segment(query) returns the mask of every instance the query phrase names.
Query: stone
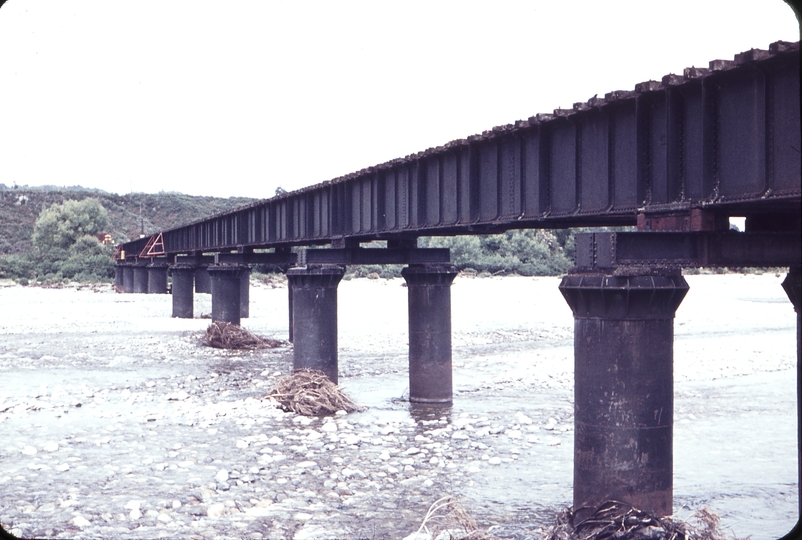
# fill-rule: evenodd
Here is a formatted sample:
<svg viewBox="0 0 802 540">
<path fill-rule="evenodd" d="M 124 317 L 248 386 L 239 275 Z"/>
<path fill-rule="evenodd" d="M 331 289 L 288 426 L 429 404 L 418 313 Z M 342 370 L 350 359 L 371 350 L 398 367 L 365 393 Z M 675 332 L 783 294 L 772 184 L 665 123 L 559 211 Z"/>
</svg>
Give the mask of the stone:
<svg viewBox="0 0 802 540">
<path fill-rule="evenodd" d="M 31 446 L 25 446 L 21 451 L 22 454 L 27 455 L 34 455 L 37 453 L 37 449 L 35 447 Z"/>
<path fill-rule="evenodd" d="M 59 447 L 58 443 L 54 442 L 48 442 L 43 448 L 43 450 L 49 452 L 53 452 L 58 451 Z"/>
<path fill-rule="evenodd" d="M 131 500 L 125 504 L 124 508 L 128 510 L 140 509 L 142 501 L 138 500 Z"/>
<path fill-rule="evenodd" d="M 129 518 L 132 520 L 137 520 L 141 518 L 142 514 L 139 508 L 136 508 L 131 510 L 129 514 Z"/>
<path fill-rule="evenodd" d="M 224 469 L 220 469 L 216 475 L 215 474 L 214 478 L 218 483 L 222 483 L 226 482 L 229 478 L 229 472 Z"/>
<path fill-rule="evenodd" d="M 82 528 L 91 525 L 91 522 L 79 514 L 69 521 L 76 526 Z"/>
<path fill-rule="evenodd" d="M 336 423 L 332 421 L 328 422 L 326 422 L 321 428 L 322 431 L 330 433 L 338 432 L 338 428 Z"/>
<path fill-rule="evenodd" d="M 299 521 L 307 521 L 312 519 L 313 515 L 303 512 L 297 512 L 293 517 L 294 520 Z"/>
<path fill-rule="evenodd" d="M 451 439 L 456 440 L 466 440 L 471 439 L 469 435 L 466 431 L 462 430 L 452 432 Z"/>
<path fill-rule="evenodd" d="M 211 505 L 207 509 L 207 516 L 211 518 L 216 518 L 221 516 L 225 514 L 227 510 L 223 503 L 216 503 Z"/>
<path fill-rule="evenodd" d="M 492 465 L 497 465 L 501 463 L 502 461 L 500 457 L 496 456 L 492 457 L 487 462 Z"/>
</svg>

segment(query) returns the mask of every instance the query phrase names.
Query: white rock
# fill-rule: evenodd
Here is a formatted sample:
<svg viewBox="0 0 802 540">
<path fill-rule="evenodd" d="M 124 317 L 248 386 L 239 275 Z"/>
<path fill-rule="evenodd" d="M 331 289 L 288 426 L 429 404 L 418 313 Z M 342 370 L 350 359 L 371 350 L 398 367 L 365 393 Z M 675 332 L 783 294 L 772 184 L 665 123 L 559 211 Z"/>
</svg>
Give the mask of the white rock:
<svg viewBox="0 0 802 540">
<path fill-rule="evenodd" d="M 130 500 L 125 504 L 124 508 L 128 510 L 140 509 L 142 501 L 138 500 Z"/>
<path fill-rule="evenodd" d="M 399 471 L 399 469 L 393 466 L 388 466 L 387 469 L 386 469 L 388 473 L 393 474 L 397 474 Z"/>
<path fill-rule="evenodd" d="M 419 448 L 415 447 L 411 447 L 407 449 L 405 453 L 408 455 L 414 455 L 420 453 L 421 451 Z"/>
<path fill-rule="evenodd" d="M 414 459 L 410 458 L 406 458 L 402 460 L 401 459 L 401 464 L 404 465 L 411 465 L 414 463 Z"/>
<path fill-rule="evenodd" d="M 347 445 L 354 445 L 358 444 L 360 440 L 359 437 L 354 434 L 350 434 L 345 437 L 341 440 Z"/>
<path fill-rule="evenodd" d="M 433 465 L 437 465 L 440 463 L 440 459 L 437 457 L 432 457 L 429 461 L 429 463 Z"/>
<path fill-rule="evenodd" d="M 57 471 L 61 472 L 65 472 L 69 470 L 70 468 L 69 464 L 65 463 L 61 463 L 55 467 Z"/>
<path fill-rule="evenodd" d="M 207 509 L 207 516 L 213 518 L 219 517 L 226 513 L 226 506 L 222 503 L 211 504 Z"/>
<path fill-rule="evenodd" d="M 492 457 L 487 462 L 492 465 L 497 465 L 501 463 L 502 461 L 500 457 L 496 456 Z"/>
<path fill-rule="evenodd" d="M 311 520 L 313 516 L 310 514 L 303 512 L 297 512 L 293 517 L 294 520 L 299 521 L 306 521 Z"/>
<path fill-rule="evenodd" d="M 466 431 L 460 430 L 458 431 L 454 431 L 451 436 L 451 439 L 458 440 L 467 440 L 471 437 L 469 435 Z"/>
<path fill-rule="evenodd" d="M 321 433 L 317 431 L 310 431 L 306 438 L 309 441 L 315 441 L 320 439 L 323 437 L 322 433 Z"/>
<path fill-rule="evenodd" d="M 48 442 L 43 448 L 44 451 L 50 452 L 54 452 L 58 450 L 59 448 L 58 443 L 54 442 Z"/>
<path fill-rule="evenodd" d="M 322 431 L 331 433 L 339 431 L 336 423 L 332 421 L 329 422 L 325 423 L 321 428 Z"/>
<path fill-rule="evenodd" d="M 27 455 L 34 455 L 37 453 L 37 449 L 35 447 L 31 446 L 25 446 L 21 451 L 22 454 Z"/>
<path fill-rule="evenodd" d="M 344 410 L 339 410 L 335 412 L 335 416 L 343 416 L 349 414 Z"/>
<path fill-rule="evenodd" d="M 79 514 L 69 521 L 74 525 L 78 527 L 85 527 L 91 525 L 91 522 Z"/>
<path fill-rule="evenodd" d="M 389 452 L 385 450 L 379 455 L 379 459 L 385 461 L 389 460 L 391 456 L 390 456 Z"/>
<path fill-rule="evenodd" d="M 403 538 L 403 540 L 432 540 L 431 534 L 425 531 L 417 531 Z"/>
<path fill-rule="evenodd" d="M 272 436 L 267 442 L 268 444 L 275 445 L 279 445 L 283 444 L 283 440 L 276 436 Z"/>
<path fill-rule="evenodd" d="M 224 469 L 220 469 L 214 478 L 217 481 L 221 483 L 226 482 L 229 478 L 229 472 Z"/>
<path fill-rule="evenodd" d="M 307 461 L 303 461 L 296 464 L 296 467 L 301 468 L 311 468 L 316 467 L 319 465 L 314 461 L 309 460 Z"/>
<path fill-rule="evenodd" d="M 509 429 L 505 431 L 505 434 L 509 437 L 513 439 L 520 439 L 522 436 L 522 432 L 519 430 Z"/>
<path fill-rule="evenodd" d="M 243 440 L 238 440 L 236 443 L 236 447 L 240 449 L 248 448 L 249 444 L 247 441 Z"/>
<path fill-rule="evenodd" d="M 129 514 L 129 518 L 132 520 L 137 520 L 141 518 L 142 516 L 140 509 L 136 508 L 131 510 Z"/>
<path fill-rule="evenodd" d="M 515 415 L 517 421 L 522 424 L 532 424 L 532 419 L 521 412 L 519 410 Z"/>
<path fill-rule="evenodd" d="M 533 436 L 535 435 L 530 435 L 527 439 L 528 442 L 531 443 L 536 444 L 540 442 L 538 438 L 539 437 Z"/>
<path fill-rule="evenodd" d="M 179 500 L 173 500 L 171 505 L 173 509 L 181 508 L 182 504 Z"/>
</svg>

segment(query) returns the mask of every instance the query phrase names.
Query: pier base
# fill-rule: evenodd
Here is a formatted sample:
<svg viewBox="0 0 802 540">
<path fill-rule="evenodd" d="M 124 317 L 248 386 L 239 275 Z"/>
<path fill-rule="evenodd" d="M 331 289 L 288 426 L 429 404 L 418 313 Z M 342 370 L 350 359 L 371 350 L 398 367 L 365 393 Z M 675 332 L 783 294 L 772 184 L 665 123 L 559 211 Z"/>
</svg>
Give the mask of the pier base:
<svg viewBox="0 0 802 540">
<path fill-rule="evenodd" d="M 168 265 L 165 263 L 153 263 L 147 266 L 148 282 L 147 292 L 151 294 L 167 294 L 167 277 Z"/>
<path fill-rule="evenodd" d="M 135 265 L 137 266 L 133 266 L 133 293 L 148 293 L 148 270 L 146 266 Z"/>
<path fill-rule="evenodd" d="M 251 266 L 244 266 L 241 277 L 240 300 L 240 318 L 249 318 L 249 295 Z"/>
<path fill-rule="evenodd" d="M 800 522 L 802 522 L 802 349 L 799 348 L 802 343 L 802 268 L 796 267 L 790 269 L 782 285 L 793 305 L 797 319 L 797 403 L 798 425 L 798 466 L 799 514 Z"/>
<path fill-rule="evenodd" d="M 338 383 L 337 324 L 337 287 L 344 274 L 344 268 L 336 265 L 315 266 L 290 268 L 287 273 L 288 285 L 291 289 L 292 307 L 292 333 L 294 348 L 294 369 L 308 368 L 322 371 L 334 383 Z"/>
<path fill-rule="evenodd" d="M 181 318 L 194 318 L 194 281 L 195 269 L 193 265 L 183 264 L 177 264 L 170 267 L 169 271 L 172 277 L 172 317 Z"/>
<path fill-rule="evenodd" d="M 587 518 L 596 506 L 607 500 L 619 500 L 660 516 L 672 515 L 673 493 L 673 322 L 675 312 L 688 290 L 687 284 L 679 271 L 663 270 L 655 274 L 620 276 L 593 274 L 575 274 L 564 277 L 559 289 L 574 313 L 575 388 L 574 483 L 574 522 Z"/>
<path fill-rule="evenodd" d="M 409 344 L 409 366 L 410 402 L 425 403 L 452 403 L 451 302 L 450 287 L 457 273 L 453 265 L 415 265 L 402 268 L 402 275 L 406 281 L 408 290 Z"/>
<path fill-rule="evenodd" d="M 212 290 L 211 279 L 210 275 L 208 271 L 209 265 L 205 265 L 196 266 L 194 279 L 195 283 L 195 292 L 211 294 Z"/>
<path fill-rule="evenodd" d="M 114 288 L 116 292 L 124 292 L 124 266 L 120 264 L 115 264 L 115 277 Z"/>
<path fill-rule="evenodd" d="M 134 293 L 134 269 L 132 265 L 125 265 L 123 268 L 123 293 Z"/>
<path fill-rule="evenodd" d="M 212 320 L 228 322 L 233 324 L 240 325 L 241 319 L 240 293 L 241 289 L 241 277 L 246 268 L 244 265 L 213 265 L 208 267 L 207 271 L 211 279 L 212 309 Z"/>
</svg>

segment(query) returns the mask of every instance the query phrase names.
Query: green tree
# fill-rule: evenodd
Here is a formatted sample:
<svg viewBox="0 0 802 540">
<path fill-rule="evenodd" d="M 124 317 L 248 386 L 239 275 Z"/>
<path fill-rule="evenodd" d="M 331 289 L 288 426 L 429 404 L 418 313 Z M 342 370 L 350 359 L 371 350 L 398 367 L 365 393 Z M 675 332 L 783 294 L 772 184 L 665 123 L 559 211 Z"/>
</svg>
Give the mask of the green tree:
<svg viewBox="0 0 802 540">
<path fill-rule="evenodd" d="M 95 236 L 100 233 L 108 231 L 110 227 L 108 212 L 96 199 L 89 198 L 81 201 L 69 200 L 60 205 L 54 204 L 41 213 L 34 226 L 33 243 L 40 251 L 45 252 L 55 248 L 68 249 L 84 236 Z"/>
</svg>

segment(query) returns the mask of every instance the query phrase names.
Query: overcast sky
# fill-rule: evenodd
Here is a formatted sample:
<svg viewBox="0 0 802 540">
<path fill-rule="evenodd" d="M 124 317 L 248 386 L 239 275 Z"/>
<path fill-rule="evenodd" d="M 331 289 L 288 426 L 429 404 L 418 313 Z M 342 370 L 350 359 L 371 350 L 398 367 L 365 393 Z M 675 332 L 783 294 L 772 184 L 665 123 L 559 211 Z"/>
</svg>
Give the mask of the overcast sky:
<svg viewBox="0 0 802 540">
<path fill-rule="evenodd" d="M 489 129 L 620 89 L 633 89 L 636 83 L 722 59 L 751 48 L 766 48 L 775 40 L 798 41 L 800 29 L 791 9 L 782 0 L 434 1 L 333 1 L 63 0 L 8 0 L 0 9 L 0 184 L 82 186 L 120 193 L 174 191 L 197 195 L 270 197 L 279 186 L 292 191 Z"/>
</svg>

